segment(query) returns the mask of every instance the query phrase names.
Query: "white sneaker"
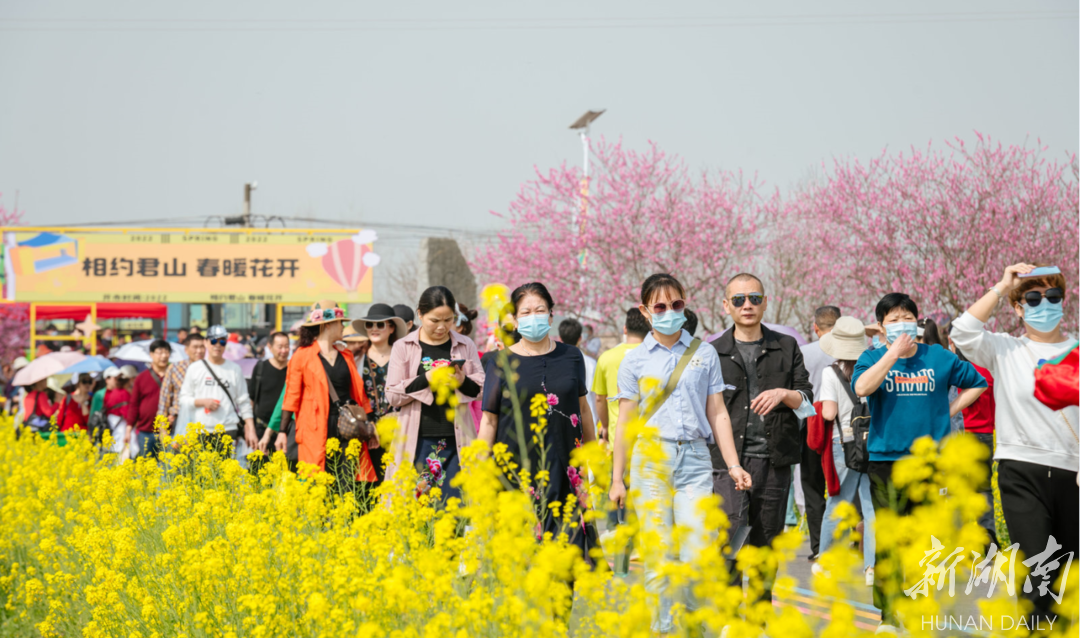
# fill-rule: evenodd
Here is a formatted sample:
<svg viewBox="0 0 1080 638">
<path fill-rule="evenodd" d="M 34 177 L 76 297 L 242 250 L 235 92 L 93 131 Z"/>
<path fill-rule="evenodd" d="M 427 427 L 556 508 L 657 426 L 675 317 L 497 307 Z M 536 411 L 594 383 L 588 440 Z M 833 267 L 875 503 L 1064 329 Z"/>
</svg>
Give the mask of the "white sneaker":
<svg viewBox="0 0 1080 638">
<path fill-rule="evenodd" d="M 905 636 L 906 632 L 901 628 L 894 625 L 888 624 L 881 622 L 875 632 L 875 635 L 879 634 L 883 634 L 901 636 Z"/>
<path fill-rule="evenodd" d="M 824 573 L 824 568 L 817 562 L 813 562 L 811 568 L 811 572 L 815 575 L 820 575 Z"/>
<path fill-rule="evenodd" d="M 874 584 L 874 567 L 870 567 L 865 570 L 865 583 L 867 587 L 872 587 Z"/>
</svg>

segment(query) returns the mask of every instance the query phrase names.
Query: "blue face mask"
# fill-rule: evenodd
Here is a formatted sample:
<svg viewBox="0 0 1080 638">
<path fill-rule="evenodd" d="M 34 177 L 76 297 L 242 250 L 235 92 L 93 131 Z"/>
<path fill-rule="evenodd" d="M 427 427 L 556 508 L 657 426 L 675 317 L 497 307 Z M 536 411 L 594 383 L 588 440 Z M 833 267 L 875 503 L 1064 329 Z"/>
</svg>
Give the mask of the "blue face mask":
<svg viewBox="0 0 1080 638">
<path fill-rule="evenodd" d="M 1044 299 L 1036 308 L 1026 304 L 1024 306 L 1024 321 L 1032 328 L 1040 332 L 1052 332 L 1059 324 L 1063 316 L 1063 303 L 1052 304 Z"/>
<path fill-rule="evenodd" d="M 895 342 L 901 334 L 908 334 L 913 341 L 917 338 L 917 331 L 918 329 L 917 322 L 899 322 L 886 325 L 885 327 L 887 339 L 889 343 Z"/>
<path fill-rule="evenodd" d="M 676 311 L 670 310 L 666 312 L 658 315 L 652 315 L 652 327 L 660 333 L 669 336 L 678 333 L 682 328 L 686 321 L 684 311 Z"/>
<path fill-rule="evenodd" d="M 531 315 L 518 320 L 518 333 L 525 339 L 532 342 L 538 342 L 544 339 L 548 334 L 550 330 L 549 315 Z"/>
<path fill-rule="evenodd" d="M 874 349 L 886 347 L 885 343 L 881 341 L 877 335 L 872 336 L 872 345 Z"/>
</svg>

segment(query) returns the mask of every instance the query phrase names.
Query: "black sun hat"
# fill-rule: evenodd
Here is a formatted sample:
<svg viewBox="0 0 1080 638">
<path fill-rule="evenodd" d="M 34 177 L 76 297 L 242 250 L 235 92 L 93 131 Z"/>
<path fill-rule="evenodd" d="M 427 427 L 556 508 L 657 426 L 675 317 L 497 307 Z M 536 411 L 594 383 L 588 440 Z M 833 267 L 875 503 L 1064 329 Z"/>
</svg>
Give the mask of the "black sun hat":
<svg viewBox="0 0 1080 638">
<path fill-rule="evenodd" d="M 377 303 L 371 305 L 365 317 L 353 320 L 352 326 L 358 335 L 368 336 L 365 324 L 368 322 L 392 322 L 395 327 L 395 339 L 402 339 L 407 333 L 407 328 L 403 319 L 395 315 L 394 309 L 387 304 Z"/>
</svg>

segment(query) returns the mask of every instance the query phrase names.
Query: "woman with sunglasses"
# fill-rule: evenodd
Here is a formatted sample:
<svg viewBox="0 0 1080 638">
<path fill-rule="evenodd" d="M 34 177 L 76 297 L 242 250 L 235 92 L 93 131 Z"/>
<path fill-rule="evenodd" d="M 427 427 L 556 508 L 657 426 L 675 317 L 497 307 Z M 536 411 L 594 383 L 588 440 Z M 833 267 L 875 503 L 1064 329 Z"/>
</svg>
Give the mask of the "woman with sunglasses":
<svg viewBox="0 0 1080 638">
<path fill-rule="evenodd" d="M 390 405 L 400 409 L 398 436 L 395 440 L 393 461 L 386 469 L 386 481 L 391 480 L 397 468 L 406 463 L 414 464 L 419 474 L 416 493 L 420 495 L 438 487 L 442 500 L 460 496 L 458 489 L 450 484 L 459 470 L 459 452 L 477 437 L 469 404 L 478 398 L 484 383 L 484 375 L 475 343 L 453 330 L 458 317 L 453 293 L 444 286 L 433 286 L 424 291 L 419 300 L 416 313 L 419 329 L 409 333 L 393 345 L 386 382 L 386 392 Z M 452 367 L 458 406 L 439 405 L 431 383 L 437 369 Z"/>
<path fill-rule="evenodd" d="M 1080 490 L 1077 485 L 1080 445 L 1077 434 L 1078 412 L 1076 405 L 1054 412 L 1034 398 L 1034 371 L 1040 362 L 1051 360 L 1074 347 L 1077 342 L 1063 334 L 1061 323 L 1067 281 L 1055 268 L 1040 276 L 1027 276 L 1041 266 L 1022 262 L 1005 268 L 1003 278 L 951 325 L 950 336 L 960 351 L 973 363 L 989 370 L 994 379 L 997 444 L 994 458 L 997 462 L 1002 508 L 1011 539 L 1028 558 L 1046 552 L 1050 536 L 1062 547 L 1051 553 L 1056 558 L 1070 551 L 1075 558 L 1080 550 L 1076 531 L 1080 525 Z M 1001 302 L 1007 302 L 1027 331 L 1020 337 L 983 330 Z M 1050 570 L 1050 590 L 1043 596 L 1035 586 L 1026 596 L 1034 605 L 1033 621 L 1053 618 L 1052 607 L 1058 570 Z"/>
<path fill-rule="evenodd" d="M 658 534 L 664 546 L 670 546 L 674 526 L 686 529 L 677 559 L 690 563 L 710 542 L 714 530 L 708 530 L 698 504 L 713 494 L 713 467 L 709 443 L 716 441 L 737 490 L 750 489 L 750 475 L 741 467 L 723 394 L 725 387 L 719 355 L 714 348 L 691 337 L 685 330 L 685 288 L 670 274 L 653 274 L 642 283 L 640 309 L 652 327 L 641 346 L 629 351 L 620 365 L 618 379 L 619 420 L 615 430 L 614 477 L 608 498 L 619 508 L 624 507 L 628 494 L 623 479 L 629 446 L 635 448 L 630 469 L 630 484 L 635 490 L 635 509 L 644 530 Z M 625 437 L 630 422 L 639 416 L 642 382 L 651 378 L 665 387 L 685 354 L 689 356 L 670 396 L 652 398 L 663 402 L 648 417 L 647 426 L 657 430 L 664 461 L 654 461 L 638 449 L 642 441 L 628 443 Z M 660 599 L 652 624 L 653 631 L 665 634 L 674 630 L 671 611 L 674 598 L 660 564 L 645 563 L 644 572 L 645 588 Z M 685 605 L 692 611 L 696 606 L 696 598 L 688 590 Z"/>
</svg>

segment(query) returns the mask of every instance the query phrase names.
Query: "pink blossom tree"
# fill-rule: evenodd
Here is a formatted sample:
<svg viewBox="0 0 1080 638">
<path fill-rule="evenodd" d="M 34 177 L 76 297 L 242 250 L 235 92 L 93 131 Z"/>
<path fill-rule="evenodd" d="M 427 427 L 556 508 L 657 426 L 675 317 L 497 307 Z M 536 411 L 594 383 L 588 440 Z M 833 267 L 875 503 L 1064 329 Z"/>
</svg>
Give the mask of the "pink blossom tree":
<svg viewBox="0 0 1080 638">
<path fill-rule="evenodd" d="M 686 286 L 691 308 L 698 312 L 703 330 L 712 331 L 727 324 L 722 309 L 723 287 L 730 276 L 753 265 L 760 249 L 758 183 L 735 172 L 691 174 L 680 159 L 666 155 L 654 143 L 640 153 L 602 140 L 595 148 L 594 168 L 586 197 L 582 198 L 581 169 L 564 165 L 545 173 L 538 170 L 536 178 L 524 184 L 507 212 L 510 227 L 491 243 L 478 249 L 472 265 L 481 282 L 501 282 L 513 287 L 531 281 L 543 281 L 555 299 L 558 312 L 597 324 L 608 334 L 620 333 L 627 309 L 638 306 L 641 282 L 655 272 L 671 272 Z M 587 204 L 587 213 L 582 215 L 583 201 Z"/>
<path fill-rule="evenodd" d="M 0 362 L 8 362 L 24 354 L 29 344 L 29 305 L 24 303 L 0 303 Z M 0 227 L 22 225 L 23 211 L 14 208 L 8 209 L 0 200 Z M 0 269 L 4 265 L 0 263 Z"/>
<path fill-rule="evenodd" d="M 957 138 L 944 150 L 931 147 L 896 153 L 886 151 L 866 164 L 853 159 L 838 159 L 820 182 L 793 193 L 766 213 L 787 237 L 769 244 L 770 260 L 780 294 L 804 317 L 815 307 L 829 302 L 868 319 L 878 298 L 889 291 L 905 291 L 916 299 L 924 315 L 938 311 L 951 318 L 959 315 L 999 279 L 1005 266 L 1021 261 L 1043 262 L 1061 267 L 1069 283 L 1066 328 L 1075 329 L 1080 257 L 1078 165 L 1075 153 L 1066 162 L 1048 161 L 1043 155 L 1046 147 L 1004 146 L 979 133 L 973 146 Z M 1014 330 L 1021 326 L 1012 311 L 1003 307 L 992 322 L 995 329 Z"/>
</svg>

